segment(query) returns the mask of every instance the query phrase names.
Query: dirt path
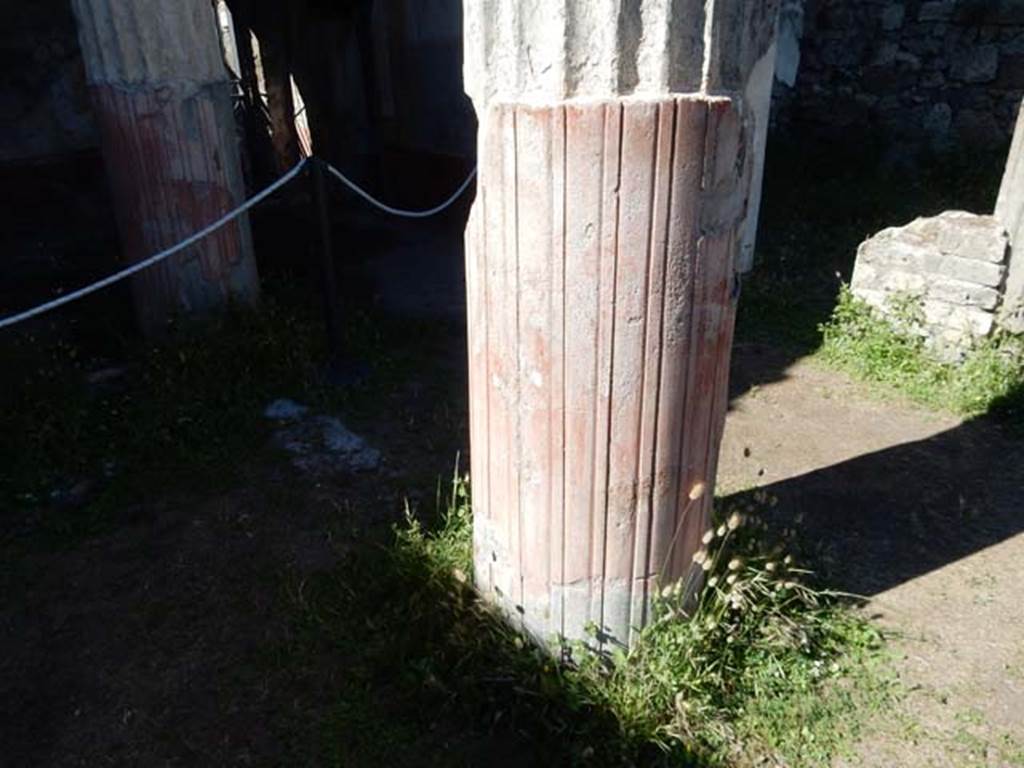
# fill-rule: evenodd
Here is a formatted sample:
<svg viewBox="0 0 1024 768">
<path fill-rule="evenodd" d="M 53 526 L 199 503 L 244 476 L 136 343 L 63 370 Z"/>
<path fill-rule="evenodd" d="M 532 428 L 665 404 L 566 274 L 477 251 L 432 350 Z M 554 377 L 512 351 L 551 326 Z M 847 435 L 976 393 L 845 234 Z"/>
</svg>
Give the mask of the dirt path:
<svg viewBox="0 0 1024 768">
<path fill-rule="evenodd" d="M 897 663 L 905 698 L 897 711 L 883 713 L 845 765 L 882 766 L 1024 766 L 1024 480 L 1024 447 L 997 427 L 983 422 L 965 423 L 866 392 L 864 387 L 808 361 L 792 362 L 778 351 L 756 346 L 740 346 L 734 364 L 734 398 L 726 430 L 719 475 L 722 492 L 738 494 L 757 486 L 779 497 L 780 524 L 800 528 L 833 585 L 871 597 L 866 609 L 897 634 Z"/>
</svg>

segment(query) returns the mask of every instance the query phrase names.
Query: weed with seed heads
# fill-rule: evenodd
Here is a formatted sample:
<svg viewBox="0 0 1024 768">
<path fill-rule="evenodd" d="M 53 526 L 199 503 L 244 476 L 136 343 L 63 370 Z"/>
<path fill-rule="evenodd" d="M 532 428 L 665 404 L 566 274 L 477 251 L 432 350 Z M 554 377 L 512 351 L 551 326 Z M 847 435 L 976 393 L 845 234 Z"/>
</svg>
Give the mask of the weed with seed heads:
<svg viewBox="0 0 1024 768">
<path fill-rule="evenodd" d="M 438 527 L 430 531 L 410 515 L 388 556 L 403 585 L 400 606 L 403 636 L 415 646 L 415 667 L 433 689 L 448 691 L 445 705 L 494 727 L 498 719 L 543 745 L 550 760 L 561 763 L 691 765 L 748 764 L 767 759 L 795 766 L 819 765 L 846 749 L 855 739 L 863 720 L 894 695 L 885 668 L 882 635 L 839 595 L 813 587 L 812 575 L 777 548 L 766 548 L 749 510 L 728 512 L 707 531 L 688 578 L 663 588 L 654 601 L 654 617 L 629 650 L 598 648 L 596 643 L 554 643 L 542 649 L 519 635 L 491 606 L 477 597 L 469 582 L 472 550 L 469 494 L 464 477 L 457 477 Z"/>
</svg>

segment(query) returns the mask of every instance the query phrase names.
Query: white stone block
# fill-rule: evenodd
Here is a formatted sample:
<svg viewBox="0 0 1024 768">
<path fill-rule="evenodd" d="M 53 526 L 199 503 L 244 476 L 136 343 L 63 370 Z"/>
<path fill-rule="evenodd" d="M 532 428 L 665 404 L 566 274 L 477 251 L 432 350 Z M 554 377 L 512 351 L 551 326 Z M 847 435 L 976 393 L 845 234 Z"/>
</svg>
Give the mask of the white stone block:
<svg viewBox="0 0 1024 768">
<path fill-rule="evenodd" d="M 883 230 L 860 245 L 851 285 L 854 294 L 886 315 L 892 315 L 894 301 L 900 297 L 917 297 L 924 318 L 921 331 L 936 350 L 948 350 L 951 344 L 962 351 L 970 345 L 973 339 L 991 334 L 1005 279 L 1009 237 L 1001 223 L 991 216 L 980 216 L 960 211 L 949 211 L 935 217 L 917 219 L 906 226 Z"/>
</svg>

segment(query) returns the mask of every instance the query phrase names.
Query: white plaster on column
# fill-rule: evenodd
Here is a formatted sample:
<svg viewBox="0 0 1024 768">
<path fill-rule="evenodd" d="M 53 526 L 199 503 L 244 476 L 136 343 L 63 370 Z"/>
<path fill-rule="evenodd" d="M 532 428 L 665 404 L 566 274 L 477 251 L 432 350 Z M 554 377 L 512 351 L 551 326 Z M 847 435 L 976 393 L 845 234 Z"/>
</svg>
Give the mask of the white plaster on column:
<svg viewBox="0 0 1024 768">
<path fill-rule="evenodd" d="M 216 7 L 217 18 L 224 61 L 231 74 L 235 78 L 241 78 L 241 71 L 234 23 L 232 14 L 226 0 L 218 0 Z"/>
<path fill-rule="evenodd" d="M 79 37 L 89 83 L 126 86 L 135 83 L 151 85 L 181 82 L 209 83 L 227 80 L 218 37 L 218 27 L 213 6 L 208 2 L 170 2 L 159 0 L 71 0 L 76 17 L 81 20 Z"/>
<path fill-rule="evenodd" d="M 1000 325 L 1013 333 L 1024 333 L 1024 104 L 1023 102 L 996 205 L 995 216 L 1009 232 L 1011 248 L 1000 316 Z"/>
<path fill-rule="evenodd" d="M 752 125 L 750 190 L 742 244 L 736 264 L 740 272 L 749 272 L 753 266 L 762 197 L 765 160 L 770 122 L 770 114 L 776 57 L 776 47 L 773 43 L 751 70 L 744 96 L 748 126 Z"/>
<path fill-rule="evenodd" d="M 770 118 L 771 100 L 777 56 L 776 40 L 779 12 L 779 0 L 708 0 L 708 31 L 706 36 L 704 88 L 708 93 L 729 96 L 738 102 L 744 123 L 745 135 L 744 161 L 749 165 L 747 177 L 749 182 L 746 219 L 743 229 L 743 238 L 737 258 L 737 271 L 748 272 L 753 266 L 762 190 L 765 156 Z"/>
<path fill-rule="evenodd" d="M 545 103 L 579 97 L 604 98 L 634 94 L 690 93 L 699 91 L 703 69 L 705 0 L 466 0 L 465 5 L 465 86 L 479 110 L 493 100 Z"/>
<path fill-rule="evenodd" d="M 491 101 L 546 104 L 572 99 L 698 93 L 727 96 L 736 102 L 745 123 L 744 161 L 750 164 L 748 212 L 736 268 L 748 272 L 753 263 L 775 66 L 779 0 L 467 0 L 465 7 L 465 84 L 482 120 Z"/>
<path fill-rule="evenodd" d="M 803 33 L 803 0 L 783 0 L 779 16 L 777 40 L 778 54 L 776 64 L 776 80 L 791 88 L 796 84 L 801 57 L 800 44 Z"/>
</svg>

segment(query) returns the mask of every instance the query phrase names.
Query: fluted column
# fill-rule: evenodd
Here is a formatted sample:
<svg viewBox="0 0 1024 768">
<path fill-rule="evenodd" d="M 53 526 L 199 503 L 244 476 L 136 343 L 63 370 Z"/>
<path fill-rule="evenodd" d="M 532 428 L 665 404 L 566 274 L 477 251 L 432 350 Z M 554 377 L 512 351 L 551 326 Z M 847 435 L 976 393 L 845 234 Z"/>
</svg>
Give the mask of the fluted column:
<svg viewBox="0 0 1024 768">
<path fill-rule="evenodd" d="M 727 399 L 728 370 L 735 312 L 737 260 L 742 252 L 750 208 L 757 124 L 741 94 L 712 95 L 710 82 L 742 82 L 750 34 L 737 41 L 712 25 L 702 2 L 467 2 L 467 82 L 481 121 L 479 190 L 467 233 L 467 262 L 475 578 L 480 591 L 538 638 L 581 638 L 592 624 L 607 641 L 628 644 L 634 628 L 647 623 L 653 588 L 691 575 L 693 555 L 708 524 Z M 770 39 L 775 18 L 766 10 L 762 22 Z"/>
<path fill-rule="evenodd" d="M 88 81 L 101 132 L 104 158 L 116 210 L 125 260 L 132 263 L 174 244 L 213 221 L 245 199 L 228 77 L 223 61 L 213 5 L 207 0 L 73 0 Z M 244 216 L 185 252 L 134 277 L 133 292 L 140 324 L 147 333 L 159 332 L 170 316 L 200 312 L 224 305 L 228 300 L 253 301 L 258 297 L 258 281 L 248 221 Z"/>
<path fill-rule="evenodd" d="M 996 206 L 995 215 L 1010 234 L 1011 250 L 1007 275 L 1004 283 L 999 318 L 1000 326 L 1011 333 L 1024 333 L 1024 106 L 1021 107 Z"/>
<path fill-rule="evenodd" d="M 481 115 L 484 106 L 495 100 L 546 102 L 570 99 L 699 92 L 732 98 L 744 124 L 743 162 L 747 163 L 748 200 L 744 216 L 744 232 L 736 267 L 743 273 L 752 269 L 776 58 L 776 37 L 780 0 L 464 0 L 465 34 L 465 87 Z"/>
</svg>

